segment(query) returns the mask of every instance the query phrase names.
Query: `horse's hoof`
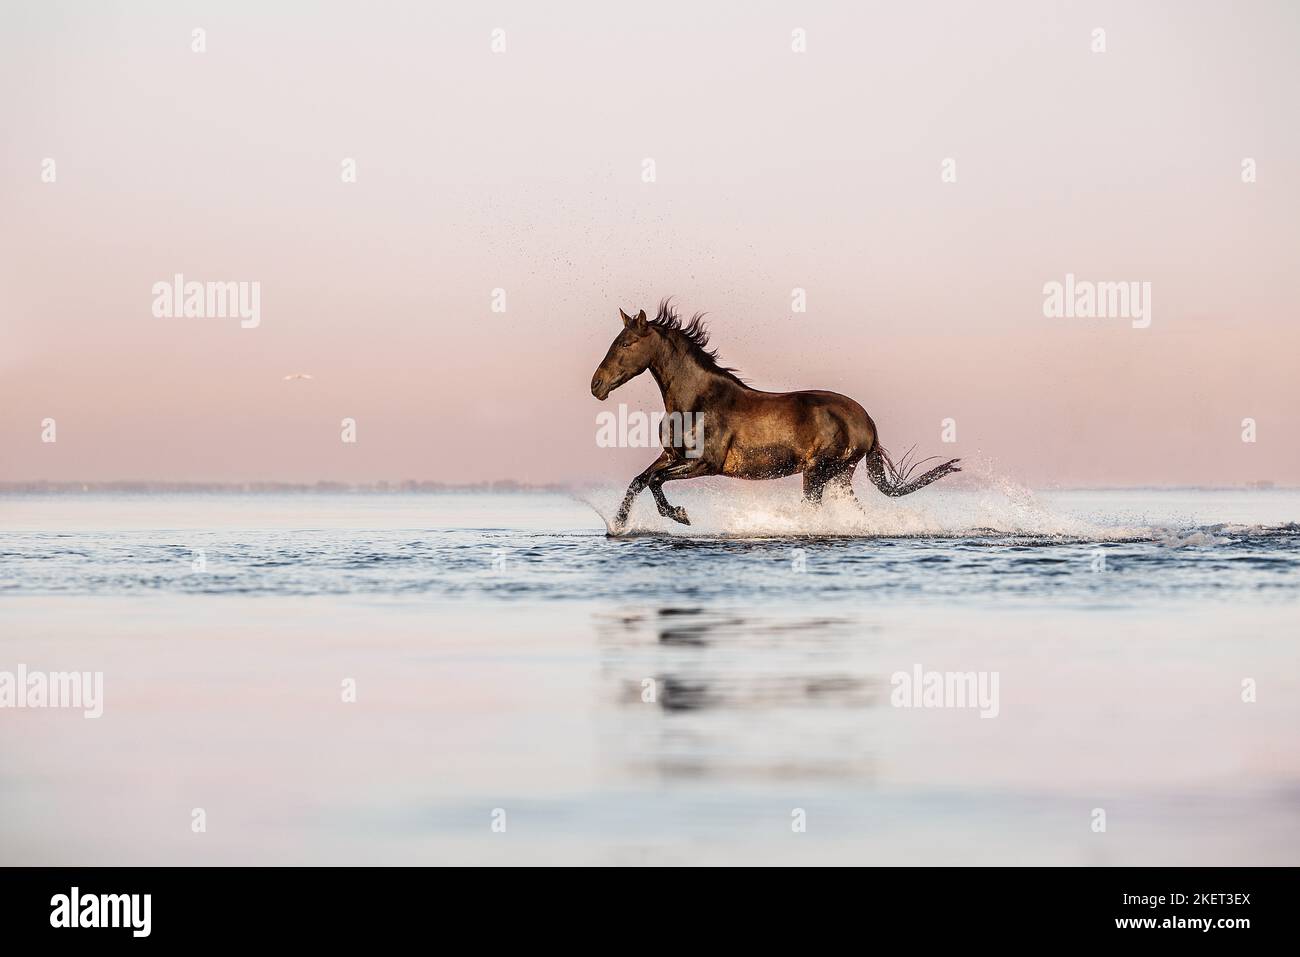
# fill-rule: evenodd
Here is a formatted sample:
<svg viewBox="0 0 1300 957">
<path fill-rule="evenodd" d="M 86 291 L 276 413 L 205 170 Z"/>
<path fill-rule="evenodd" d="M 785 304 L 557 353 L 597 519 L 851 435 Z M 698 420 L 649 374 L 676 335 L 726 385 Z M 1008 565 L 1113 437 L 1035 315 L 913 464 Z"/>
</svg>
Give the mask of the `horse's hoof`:
<svg viewBox="0 0 1300 957">
<path fill-rule="evenodd" d="M 691 524 L 684 508 L 679 506 L 671 509 L 666 515 L 681 524 L 687 525 Z"/>
</svg>

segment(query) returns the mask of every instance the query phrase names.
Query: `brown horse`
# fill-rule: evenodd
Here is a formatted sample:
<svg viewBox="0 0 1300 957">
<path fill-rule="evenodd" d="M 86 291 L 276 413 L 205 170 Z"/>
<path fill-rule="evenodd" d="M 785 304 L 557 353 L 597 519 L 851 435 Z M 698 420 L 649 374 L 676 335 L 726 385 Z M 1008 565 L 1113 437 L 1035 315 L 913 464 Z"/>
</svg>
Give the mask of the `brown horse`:
<svg viewBox="0 0 1300 957">
<path fill-rule="evenodd" d="M 751 388 L 718 362 L 716 351 L 708 351 L 708 336 L 698 313 L 685 325 L 665 299 L 653 320 L 642 310 L 634 318 L 619 310 L 624 326 L 593 375 L 590 392 L 599 400 L 648 369 L 660 388 L 667 416 L 661 425 L 662 454 L 632 481 L 615 517 L 614 531 L 623 531 L 635 496 L 649 487 L 661 514 L 683 524 L 690 524 L 684 509 L 668 504 L 662 489 L 664 482 L 715 475 L 752 479 L 773 479 L 802 472 L 804 499 L 819 505 L 827 485 L 855 500 L 850 482 L 857 463 L 863 460 L 873 484 L 886 495 L 901 497 L 960 469 L 955 458 L 913 478 L 907 455 L 896 466 L 880 445 L 875 424 L 860 404 L 849 398 L 829 391 L 765 392 Z"/>
</svg>

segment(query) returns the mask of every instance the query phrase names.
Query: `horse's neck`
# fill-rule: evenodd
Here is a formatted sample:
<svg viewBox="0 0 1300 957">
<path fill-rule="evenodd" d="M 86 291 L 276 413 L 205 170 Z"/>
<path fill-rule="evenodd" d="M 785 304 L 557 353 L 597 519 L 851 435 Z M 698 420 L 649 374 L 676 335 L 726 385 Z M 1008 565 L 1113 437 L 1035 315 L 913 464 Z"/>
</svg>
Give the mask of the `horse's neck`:
<svg viewBox="0 0 1300 957">
<path fill-rule="evenodd" d="M 688 353 L 675 353 L 665 350 L 665 355 L 661 361 L 652 362 L 650 370 L 660 389 L 666 412 L 698 412 L 701 397 L 720 388 L 743 388 L 734 382 L 716 371 L 702 365 Z"/>
</svg>

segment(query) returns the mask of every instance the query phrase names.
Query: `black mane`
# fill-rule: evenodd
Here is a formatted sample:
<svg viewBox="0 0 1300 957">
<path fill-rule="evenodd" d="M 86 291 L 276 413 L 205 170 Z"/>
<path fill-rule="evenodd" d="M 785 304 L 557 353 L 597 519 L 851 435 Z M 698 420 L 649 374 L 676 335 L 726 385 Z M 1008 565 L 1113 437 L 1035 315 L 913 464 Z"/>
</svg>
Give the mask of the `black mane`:
<svg viewBox="0 0 1300 957">
<path fill-rule="evenodd" d="M 709 333 L 704 323 L 704 313 L 695 313 L 688 322 L 682 322 L 669 297 L 661 300 L 658 313 L 650 322 L 660 330 L 676 334 L 689 350 L 706 368 L 724 375 L 742 384 L 735 369 L 721 365 L 716 349 L 709 349 Z"/>
</svg>

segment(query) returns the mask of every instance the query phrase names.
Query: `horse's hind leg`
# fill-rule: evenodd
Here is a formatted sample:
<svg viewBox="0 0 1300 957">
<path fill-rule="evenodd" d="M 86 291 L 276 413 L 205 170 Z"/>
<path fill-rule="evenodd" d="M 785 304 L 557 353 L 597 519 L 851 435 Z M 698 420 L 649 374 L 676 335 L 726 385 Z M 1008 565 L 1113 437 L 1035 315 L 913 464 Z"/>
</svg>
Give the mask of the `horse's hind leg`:
<svg viewBox="0 0 1300 957">
<path fill-rule="evenodd" d="M 856 462 L 835 473 L 827 484 L 834 492 L 851 502 L 861 510 L 866 511 L 856 496 L 852 486 L 852 479 L 856 466 Z"/>
<path fill-rule="evenodd" d="M 803 472 L 803 500 L 811 505 L 822 505 L 822 493 L 826 491 L 826 486 L 835 474 L 835 465 L 817 461 Z"/>
<path fill-rule="evenodd" d="M 838 464 L 823 466 L 815 466 L 804 473 L 804 497 L 810 504 L 821 505 L 825 491 L 829 488 L 834 493 L 845 497 L 858 504 L 851 483 L 852 477 L 856 466 L 856 461 L 846 466 Z"/>
<path fill-rule="evenodd" d="M 815 465 L 804 472 L 803 479 L 803 492 L 804 500 L 810 504 L 817 506 L 821 505 L 824 491 L 826 486 L 831 479 L 833 473 L 827 466 Z"/>
</svg>

